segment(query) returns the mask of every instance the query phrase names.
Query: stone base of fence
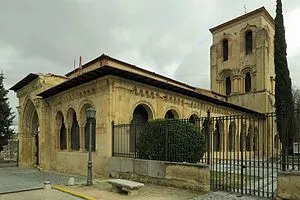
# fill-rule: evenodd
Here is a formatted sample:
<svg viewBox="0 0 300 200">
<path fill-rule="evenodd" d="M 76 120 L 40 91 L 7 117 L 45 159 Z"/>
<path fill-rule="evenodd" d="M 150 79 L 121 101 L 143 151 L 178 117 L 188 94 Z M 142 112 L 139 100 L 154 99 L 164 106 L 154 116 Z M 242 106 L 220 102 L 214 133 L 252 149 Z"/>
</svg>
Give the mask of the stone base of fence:
<svg viewBox="0 0 300 200">
<path fill-rule="evenodd" d="M 119 178 L 126 179 L 143 182 L 144 183 L 151 183 L 159 185 L 195 190 L 206 192 L 210 191 L 210 173 L 209 166 L 205 164 L 198 164 L 182 163 L 159 161 L 137 159 L 118 157 L 111 157 L 109 165 L 110 176 L 113 178 Z"/>
<path fill-rule="evenodd" d="M 293 200 L 300 199 L 300 171 L 287 171 L 283 172 L 278 172 L 278 178 L 277 195 L 276 199 L 279 200 L 286 199 Z"/>
</svg>

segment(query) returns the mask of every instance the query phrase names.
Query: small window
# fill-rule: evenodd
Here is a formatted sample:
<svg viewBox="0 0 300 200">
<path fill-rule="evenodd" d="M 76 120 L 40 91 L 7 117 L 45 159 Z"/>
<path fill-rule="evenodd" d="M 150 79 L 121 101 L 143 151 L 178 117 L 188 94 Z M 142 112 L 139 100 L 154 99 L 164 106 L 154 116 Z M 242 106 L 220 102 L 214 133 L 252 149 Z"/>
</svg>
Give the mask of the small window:
<svg viewBox="0 0 300 200">
<path fill-rule="evenodd" d="M 223 60 L 226 61 L 228 60 L 228 41 L 229 40 L 225 39 L 223 41 Z"/>
<path fill-rule="evenodd" d="M 226 77 L 226 95 L 230 95 L 231 93 L 231 78 L 230 77 Z"/>
<path fill-rule="evenodd" d="M 252 53 L 252 44 L 253 46 L 252 42 L 253 44 L 252 37 L 252 31 L 248 31 L 246 34 L 245 38 L 246 44 L 246 53 L 247 55 Z"/>
<path fill-rule="evenodd" d="M 245 81 L 245 92 L 250 92 L 251 90 L 251 76 L 249 72 L 247 74 L 246 72 Z"/>
</svg>

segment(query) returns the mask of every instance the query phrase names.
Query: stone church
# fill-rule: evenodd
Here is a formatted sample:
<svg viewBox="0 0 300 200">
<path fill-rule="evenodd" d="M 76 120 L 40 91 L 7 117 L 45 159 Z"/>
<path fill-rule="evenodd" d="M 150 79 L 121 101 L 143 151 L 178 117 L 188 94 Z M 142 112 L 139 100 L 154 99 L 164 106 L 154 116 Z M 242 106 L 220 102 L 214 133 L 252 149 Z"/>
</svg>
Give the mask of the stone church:
<svg viewBox="0 0 300 200">
<path fill-rule="evenodd" d="M 146 120 L 160 118 L 182 119 L 204 117 L 209 109 L 212 116 L 220 116 L 258 114 L 272 112 L 274 103 L 274 71 L 273 54 L 274 20 L 264 7 L 262 7 L 210 29 L 213 40 L 210 50 L 210 69 L 211 91 L 191 86 L 146 70 L 104 54 L 83 65 L 81 70 L 77 69 L 64 75 L 30 73 L 12 87 L 10 89 L 16 92 L 18 98 L 20 155 L 19 160 L 21 166 L 38 166 L 42 168 L 73 173 L 86 174 L 87 157 L 86 108 L 93 107 L 96 111 L 96 120 L 93 130 L 93 170 L 96 176 L 107 176 L 109 159 L 112 155 L 112 121 L 118 124 L 127 123 L 136 118 Z"/>
</svg>

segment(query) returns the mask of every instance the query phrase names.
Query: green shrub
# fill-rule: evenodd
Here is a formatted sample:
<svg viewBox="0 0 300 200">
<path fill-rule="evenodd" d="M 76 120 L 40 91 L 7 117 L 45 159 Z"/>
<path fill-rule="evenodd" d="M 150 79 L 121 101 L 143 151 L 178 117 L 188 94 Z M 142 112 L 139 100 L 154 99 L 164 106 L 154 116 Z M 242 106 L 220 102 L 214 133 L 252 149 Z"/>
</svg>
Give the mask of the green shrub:
<svg viewBox="0 0 300 200">
<path fill-rule="evenodd" d="M 205 149 L 205 140 L 204 135 L 197 131 L 193 124 L 186 121 L 172 120 L 155 120 L 146 124 L 145 124 L 144 128 L 139 131 L 139 140 L 137 145 L 139 158 L 143 159 L 158 160 L 178 162 L 187 162 L 194 163 L 198 162 L 203 156 Z"/>
</svg>

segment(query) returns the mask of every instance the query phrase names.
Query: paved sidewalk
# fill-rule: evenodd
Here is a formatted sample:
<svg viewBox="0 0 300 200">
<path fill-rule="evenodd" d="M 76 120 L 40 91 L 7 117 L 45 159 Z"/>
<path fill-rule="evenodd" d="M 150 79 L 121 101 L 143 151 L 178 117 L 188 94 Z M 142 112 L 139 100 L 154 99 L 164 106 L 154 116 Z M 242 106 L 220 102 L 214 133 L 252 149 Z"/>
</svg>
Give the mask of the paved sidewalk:
<svg viewBox="0 0 300 200">
<path fill-rule="evenodd" d="M 86 179 L 84 178 L 79 176 L 75 176 L 61 173 L 46 171 L 39 171 L 38 169 L 20 168 L 16 167 L 12 167 L 10 168 L 0 168 L 0 194 L 16 191 L 40 188 L 44 188 L 44 182 L 48 180 L 51 182 L 51 185 L 60 184 L 66 184 L 68 181 L 69 177 L 75 177 L 76 181 L 83 181 Z"/>
<path fill-rule="evenodd" d="M 68 194 L 52 189 L 47 190 L 43 189 L 39 190 L 35 190 L 31 191 L 14 193 L 2 195 L 0 195 L 0 200 L 83 200 L 80 198 L 78 198 Z"/>
<path fill-rule="evenodd" d="M 251 196 L 245 196 L 247 195 L 242 196 L 238 194 L 234 194 L 225 192 L 210 192 L 210 193 L 191 199 L 192 200 L 269 200 L 266 198 Z"/>
</svg>

